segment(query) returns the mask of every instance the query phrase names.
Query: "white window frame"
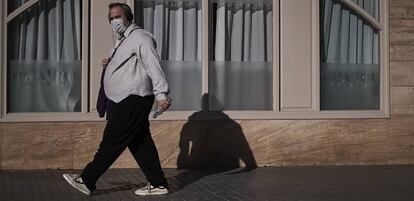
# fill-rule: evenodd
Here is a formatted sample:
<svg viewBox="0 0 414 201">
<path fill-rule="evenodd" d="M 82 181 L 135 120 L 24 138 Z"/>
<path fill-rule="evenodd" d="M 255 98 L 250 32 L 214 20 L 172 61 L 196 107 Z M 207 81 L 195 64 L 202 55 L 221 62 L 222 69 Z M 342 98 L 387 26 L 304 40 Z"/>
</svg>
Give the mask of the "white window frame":
<svg viewBox="0 0 414 201">
<path fill-rule="evenodd" d="M 286 0 L 273 0 L 273 11 L 278 11 L 273 13 L 273 111 L 222 111 L 233 119 L 247 120 L 272 119 L 310 119 L 365 118 L 390 118 L 389 97 L 389 39 L 388 0 L 380 0 L 380 16 L 379 21 L 374 18 L 359 6 L 350 0 L 341 0 L 344 5 L 346 5 L 367 20 L 375 29 L 379 30 L 380 50 L 380 110 L 343 110 L 321 111 L 319 105 L 320 95 L 319 64 L 319 43 L 320 39 L 319 32 L 319 0 L 311 0 L 312 10 L 312 46 L 316 47 L 312 53 L 312 78 L 313 82 L 312 89 L 315 98 L 312 99 L 312 109 L 284 110 L 280 108 L 280 28 L 280 2 Z M 3 54 L 0 55 L 0 86 L 2 98 L 0 100 L 0 122 L 23 122 L 62 121 L 104 121 L 104 118 L 99 118 L 94 108 L 95 100 L 92 100 L 89 92 L 92 86 L 96 86 L 100 83 L 93 83 L 89 84 L 90 80 L 89 66 L 90 64 L 89 39 L 90 11 L 91 5 L 90 0 L 82 0 L 82 98 L 82 107 L 81 112 L 60 113 L 6 113 L 7 103 L 6 92 L 7 94 L 7 51 L 3 51 L 7 49 L 7 23 L 25 10 L 41 0 L 30 0 L 8 15 L 7 14 L 7 1 L 1 1 L 0 8 L 3 11 L 0 17 L 1 27 L 0 35 L 1 39 L 0 43 Z M 200 98 L 209 92 L 208 85 L 209 58 L 208 57 L 208 31 L 202 31 L 202 94 L 200 94 Z M 195 111 L 167 111 L 156 120 L 187 120 Z M 208 11 L 209 1 L 202 0 L 202 30 L 208 30 Z M 204 111 L 199 119 L 217 119 L 216 112 Z M 133 5 L 134 0 L 126 0 L 126 2 Z"/>
<path fill-rule="evenodd" d="M 323 119 L 325 117 L 328 118 L 330 117 L 335 118 L 390 118 L 389 93 L 389 0 L 379 0 L 379 21 L 360 6 L 351 0 L 339 0 L 340 2 L 358 15 L 362 17 L 372 28 L 379 32 L 380 64 L 380 110 L 342 110 L 320 111 L 319 113 Z"/>
<path fill-rule="evenodd" d="M 0 79 L 1 87 L 1 96 L 0 103 L 1 107 L 0 114 L 0 122 L 26 122 L 49 121 L 68 121 L 87 120 L 89 115 L 87 110 L 88 106 L 87 98 L 88 96 L 88 70 L 89 54 L 88 50 L 89 46 L 89 16 L 89 0 L 82 0 L 82 53 L 82 67 L 81 74 L 82 72 L 81 85 L 81 112 L 42 112 L 37 113 L 33 112 L 15 113 L 7 113 L 7 72 L 7 24 L 15 18 L 42 0 L 30 0 L 24 3 L 8 15 L 8 0 L 0 2 L 0 8 L 2 11 L 1 25 L 2 41 L 2 51 L 0 63 L 1 67 Z"/>
</svg>

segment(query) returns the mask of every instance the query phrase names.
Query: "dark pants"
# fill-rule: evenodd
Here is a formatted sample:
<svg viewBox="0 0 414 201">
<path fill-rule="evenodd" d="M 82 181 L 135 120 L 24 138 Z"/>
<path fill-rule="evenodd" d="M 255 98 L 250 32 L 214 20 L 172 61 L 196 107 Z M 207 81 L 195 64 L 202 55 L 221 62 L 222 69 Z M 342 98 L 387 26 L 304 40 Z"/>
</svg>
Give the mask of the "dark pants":
<svg viewBox="0 0 414 201">
<path fill-rule="evenodd" d="M 128 147 L 150 184 L 156 186 L 167 186 L 167 182 L 162 171 L 157 150 L 150 133 L 148 116 L 151 110 L 154 100 L 154 96 L 143 97 L 135 95 L 130 95 L 119 103 L 115 103 L 111 108 L 110 114 L 104 132 L 102 140 L 92 162 L 87 165 L 82 172 L 81 177 L 88 188 L 92 191 L 96 189 L 95 185 L 100 176 L 106 171 L 121 154 L 124 150 Z"/>
</svg>

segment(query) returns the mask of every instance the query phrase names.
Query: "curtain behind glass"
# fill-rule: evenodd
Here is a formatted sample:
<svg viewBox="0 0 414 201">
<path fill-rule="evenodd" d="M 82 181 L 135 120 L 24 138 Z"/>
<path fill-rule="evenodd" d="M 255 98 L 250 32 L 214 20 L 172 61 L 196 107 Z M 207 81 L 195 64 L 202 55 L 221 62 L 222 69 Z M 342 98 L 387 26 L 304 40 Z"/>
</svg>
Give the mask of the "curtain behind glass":
<svg viewBox="0 0 414 201">
<path fill-rule="evenodd" d="M 222 1 L 219 6 L 212 7 L 219 1 L 211 1 L 212 5 L 209 15 L 214 18 L 213 26 L 209 28 L 210 36 L 215 38 L 210 41 L 210 50 L 214 51 L 209 54 L 211 59 L 209 80 L 210 86 L 210 109 L 214 110 L 227 109 L 272 109 L 272 5 L 270 0 L 265 1 L 261 0 L 233 1 L 229 3 Z M 190 1 L 172 0 L 168 1 L 152 0 L 135 0 L 135 22 L 139 25 L 153 34 L 157 42 L 157 50 L 163 62 L 171 90 L 171 97 L 175 100 L 171 109 L 176 110 L 201 110 L 201 1 Z"/>
<path fill-rule="evenodd" d="M 209 32 L 210 36 L 209 69 L 209 90 L 210 98 L 209 105 L 211 110 L 272 110 L 273 85 L 272 80 L 272 68 L 273 20 L 272 1 L 258 0 L 244 0 L 239 1 L 229 0 L 214 0 L 210 2 L 209 18 L 210 22 Z"/>
<path fill-rule="evenodd" d="M 321 103 L 321 109 L 326 110 L 349 110 L 372 109 L 379 109 L 380 100 L 379 95 L 380 74 L 379 70 L 379 33 L 376 31 L 360 17 L 339 2 L 340 1 L 329 0 L 321 0 Z M 378 11 L 373 8 L 378 8 L 379 1 L 367 0 L 358 0 L 359 5 L 378 16 Z"/>
<path fill-rule="evenodd" d="M 8 90 L 9 98 L 9 112 L 69 112 L 80 111 L 81 61 L 81 0 L 49 0 L 47 1 L 41 1 L 11 21 L 8 25 L 8 64 L 9 86 Z"/>
<path fill-rule="evenodd" d="M 161 63 L 165 71 L 171 92 L 169 96 L 173 99 L 173 104 L 169 110 L 194 111 L 201 110 L 201 43 L 201 1 L 189 1 L 173 0 L 169 1 L 151 0 L 136 0 L 134 4 L 135 6 L 135 23 L 153 34 L 157 44 L 157 51 L 161 58 Z"/>
<path fill-rule="evenodd" d="M 357 4 L 366 11 L 372 16 L 377 19 L 379 19 L 379 0 L 352 0 L 353 2 Z"/>
</svg>

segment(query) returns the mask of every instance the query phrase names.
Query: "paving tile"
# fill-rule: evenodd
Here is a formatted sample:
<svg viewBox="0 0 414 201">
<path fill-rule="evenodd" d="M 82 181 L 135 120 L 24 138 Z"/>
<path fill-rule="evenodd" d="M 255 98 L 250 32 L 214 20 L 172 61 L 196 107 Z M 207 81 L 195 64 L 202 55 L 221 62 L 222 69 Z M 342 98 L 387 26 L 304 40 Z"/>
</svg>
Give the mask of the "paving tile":
<svg viewBox="0 0 414 201">
<path fill-rule="evenodd" d="M 380 200 L 411 201 L 414 196 L 412 188 L 414 184 L 414 166 L 310 166 L 306 167 L 271 167 L 259 168 L 246 172 L 239 172 L 240 169 L 191 169 L 187 170 L 163 169 L 171 187 L 169 195 L 145 197 L 134 196 L 133 190 L 146 184 L 145 178 L 139 169 L 110 169 L 98 180 L 97 189 L 92 196 L 88 197 L 69 186 L 61 176 L 63 172 L 78 173 L 81 170 L 29 170 L 25 171 L 5 170 L 0 171 L 0 200 L 15 201 L 33 200 L 46 201 L 85 201 L 89 200 L 98 201 L 160 200 L 177 201 L 196 201 L 211 200 L 218 201 L 222 200 L 233 201 L 267 200 L 271 201 L 278 200 L 298 201 L 303 200 L 327 201 Z"/>
</svg>

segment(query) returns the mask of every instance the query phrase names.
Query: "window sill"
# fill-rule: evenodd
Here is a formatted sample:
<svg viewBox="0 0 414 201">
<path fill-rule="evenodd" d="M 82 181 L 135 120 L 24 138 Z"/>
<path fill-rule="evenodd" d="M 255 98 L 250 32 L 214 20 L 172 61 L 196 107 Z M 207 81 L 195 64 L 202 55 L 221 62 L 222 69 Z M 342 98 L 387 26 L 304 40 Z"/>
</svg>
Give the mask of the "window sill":
<svg viewBox="0 0 414 201">
<path fill-rule="evenodd" d="M 212 112 L 179 111 L 173 111 L 167 112 L 155 119 L 152 118 L 152 112 L 149 119 L 152 121 L 185 121 L 189 119 L 189 117 L 194 120 L 223 120 L 227 119 L 240 120 L 292 120 L 335 119 L 379 119 L 390 118 L 390 114 L 383 111 L 323 111 L 317 112 L 313 111 L 305 112 L 291 112 L 293 111 L 285 112 L 261 111 L 234 111 Z M 92 112 L 90 113 L 40 113 L 13 113 L 7 114 L 0 119 L 0 123 L 11 123 L 34 122 L 96 122 L 105 121 L 105 118 L 99 118 L 96 112 Z"/>
</svg>

